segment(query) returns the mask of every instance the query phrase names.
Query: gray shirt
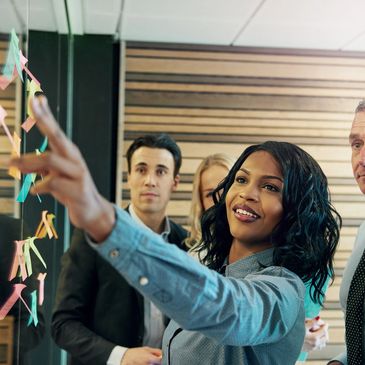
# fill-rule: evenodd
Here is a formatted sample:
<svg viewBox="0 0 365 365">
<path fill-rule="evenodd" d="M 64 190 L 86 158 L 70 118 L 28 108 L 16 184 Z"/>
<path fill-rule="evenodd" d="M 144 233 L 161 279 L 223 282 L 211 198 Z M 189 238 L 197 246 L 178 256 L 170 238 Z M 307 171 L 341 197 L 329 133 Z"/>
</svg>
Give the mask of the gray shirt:
<svg viewBox="0 0 365 365">
<path fill-rule="evenodd" d="M 116 208 L 117 219 L 115 227 L 105 242 L 94 248 L 123 275 L 129 283 L 156 304 L 159 309 L 176 322 L 172 323 L 164 337 L 164 347 L 171 340 L 171 352 L 164 348 L 163 364 L 168 362 L 168 354 L 171 354 L 171 364 L 200 364 L 294 365 L 300 352 L 304 337 L 304 285 L 298 276 L 284 268 L 272 266 L 272 248 L 248 257 L 227 266 L 225 276 L 206 268 L 177 247 L 166 245 L 160 236 L 135 225 L 130 216 L 122 210 Z M 173 326 L 186 329 L 172 340 Z"/>
</svg>

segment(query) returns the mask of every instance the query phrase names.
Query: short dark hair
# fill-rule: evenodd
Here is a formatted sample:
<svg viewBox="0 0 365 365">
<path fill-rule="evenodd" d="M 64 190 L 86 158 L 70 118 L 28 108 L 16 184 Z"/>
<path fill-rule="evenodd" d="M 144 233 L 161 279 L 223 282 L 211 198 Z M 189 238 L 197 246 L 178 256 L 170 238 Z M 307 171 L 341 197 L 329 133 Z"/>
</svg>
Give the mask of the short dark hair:
<svg viewBox="0 0 365 365">
<path fill-rule="evenodd" d="M 339 239 L 339 232 L 341 225 L 341 218 L 331 203 L 327 179 L 317 162 L 306 152 L 294 144 L 284 142 L 268 141 L 261 144 L 251 146 L 245 149 L 225 178 L 213 192 L 214 206 L 210 208 L 203 214 L 201 222 L 202 230 L 202 240 L 199 250 L 204 256 L 203 261 L 208 267 L 217 270 L 223 265 L 229 253 L 233 238 L 230 232 L 226 211 L 225 199 L 228 191 L 233 183 L 237 172 L 245 160 L 253 153 L 259 151 L 266 151 L 277 161 L 284 178 L 283 196 L 282 201 L 284 211 L 282 219 L 272 233 L 271 239 L 274 249 L 273 260 L 275 266 L 282 266 L 297 274 L 305 282 L 309 282 L 311 287 L 311 296 L 314 301 L 321 303 L 324 294 L 322 290 L 328 277 L 334 275 L 333 266 L 334 255 Z"/>
<path fill-rule="evenodd" d="M 174 177 L 178 174 L 181 166 L 182 160 L 181 150 L 172 137 L 165 133 L 161 133 L 156 135 L 150 134 L 141 136 L 135 139 L 128 149 L 126 155 L 128 166 L 128 173 L 132 172 L 131 171 L 131 160 L 133 155 L 136 150 L 142 147 L 156 148 L 161 149 L 165 149 L 169 151 L 172 155 L 174 160 Z"/>
</svg>

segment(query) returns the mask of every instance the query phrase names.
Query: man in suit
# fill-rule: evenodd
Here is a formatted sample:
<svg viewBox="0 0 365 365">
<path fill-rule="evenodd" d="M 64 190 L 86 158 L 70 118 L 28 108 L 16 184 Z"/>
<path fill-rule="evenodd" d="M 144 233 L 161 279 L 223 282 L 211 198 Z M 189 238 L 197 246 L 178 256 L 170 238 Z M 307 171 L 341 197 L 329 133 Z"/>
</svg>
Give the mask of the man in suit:
<svg viewBox="0 0 365 365">
<path fill-rule="evenodd" d="M 150 302 L 146 300 L 122 278 L 112 266 L 101 258 L 89 245 L 80 231 L 76 231 L 69 249 L 62 258 L 62 264 L 52 322 L 52 335 L 56 343 L 70 354 L 72 365 L 88 364 L 99 365 L 123 365 L 134 364 L 138 365 L 157 364 L 161 362 L 161 343 L 166 321 L 161 312 Z M 127 150 L 128 174 L 128 181 L 131 202 L 127 210 L 139 225 L 144 226 L 161 235 L 166 242 L 173 243 L 184 249 L 183 242 L 187 234 L 185 230 L 166 216 L 166 209 L 172 192 L 176 190 L 179 182 L 179 171 L 181 164 L 181 152 L 175 141 L 165 133 L 156 136 L 146 135 L 136 139 Z"/>
<path fill-rule="evenodd" d="M 364 322 L 365 312 L 365 299 L 361 293 L 363 291 L 365 283 L 363 279 L 365 272 L 363 264 L 363 258 L 365 246 L 365 222 L 363 222 L 358 231 L 353 250 L 344 272 L 340 290 L 340 300 L 341 306 L 346 315 L 345 321 L 346 329 L 346 351 L 327 363 L 332 365 L 365 364 L 365 327 L 360 324 Z M 365 194 L 365 99 L 357 107 L 355 111 L 355 115 L 350 133 L 349 140 L 352 151 L 352 168 L 355 179 L 362 193 Z M 356 287 L 356 277 L 360 278 L 358 287 Z M 352 327 L 352 321 L 358 328 Z M 356 314 L 354 319 L 353 314 Z M 356 299 L 354 303 L 353 299 Z"/>
<path fill-rule="evenodd" d="M 29 308 L 31 305 L 31 292 L 38 289 L 37 275 L 40 271 L 36 259 L 33 263 L 33 274 L 23 282 L 20 277 L 16 277 L 9 282 L 9 273 L 12 266 L 16 245 L 15 247 L 14 241 L 30 236 L 27 228 L 21 220 L 0 214 L 0 308 L 2 308 L 12 294 L 14 284 L 21 283 L 26 285 L 21 294 Z M 43 337 L 45 330 L 45 326 L 43 314 L 38 306 L 37 311 L 38 323 L 36 327 L 34 323 L 27 325 L 30 314 L 19 298 L 7 314 L 14 317 L 13 347 L 13 363 L 21 365 L 29 364 L 29 351 L 38 345 Z"/>
</svg>

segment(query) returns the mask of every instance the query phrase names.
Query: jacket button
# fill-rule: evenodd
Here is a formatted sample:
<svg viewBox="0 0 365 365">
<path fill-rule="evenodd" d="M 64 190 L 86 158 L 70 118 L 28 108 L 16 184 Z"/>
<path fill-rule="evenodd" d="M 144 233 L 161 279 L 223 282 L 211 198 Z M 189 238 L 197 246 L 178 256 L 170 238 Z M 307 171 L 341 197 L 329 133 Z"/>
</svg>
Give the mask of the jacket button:
<svg viewBox="0 0 365 365">
<path fill-rule="evenodd" d="M 115 258 L 119 257 L 120 254 L 119 249 L 114 249 L 110 251 L 109 255 L 111 258 Z"/>
<path fill-rule="evenodd" d="M 144 276 L 141 276 L 139 279 L 139 284 L 142 286 L 146 286 L 149 282 L 148 278 Z"/>
</svg>

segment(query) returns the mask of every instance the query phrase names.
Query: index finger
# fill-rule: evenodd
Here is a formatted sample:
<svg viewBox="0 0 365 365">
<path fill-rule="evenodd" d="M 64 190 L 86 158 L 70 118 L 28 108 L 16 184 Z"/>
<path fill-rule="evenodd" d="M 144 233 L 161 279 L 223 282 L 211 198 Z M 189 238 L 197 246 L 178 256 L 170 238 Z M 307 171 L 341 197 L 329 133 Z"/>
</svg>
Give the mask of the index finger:
<svg viewBox="0 0 365 365">
<path fill-rule="evenodd" d="M 42 95 L 43 96 L 34 97 L 31 101 L 31 107 L 35 118 L 37 122 L 36 124 L 41 133 L 48 138 L 48 142 L 51 149 L 62 156 L 67 157 L 70 155 L 69 150 L 73 150 L 73 146 L 72 142 L 68 139 L 55 119 L 48 105 L 46 97 Z"/>
</svg>

